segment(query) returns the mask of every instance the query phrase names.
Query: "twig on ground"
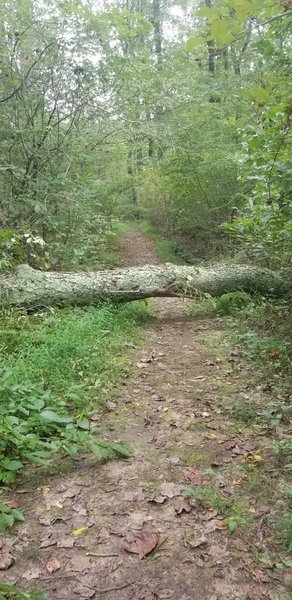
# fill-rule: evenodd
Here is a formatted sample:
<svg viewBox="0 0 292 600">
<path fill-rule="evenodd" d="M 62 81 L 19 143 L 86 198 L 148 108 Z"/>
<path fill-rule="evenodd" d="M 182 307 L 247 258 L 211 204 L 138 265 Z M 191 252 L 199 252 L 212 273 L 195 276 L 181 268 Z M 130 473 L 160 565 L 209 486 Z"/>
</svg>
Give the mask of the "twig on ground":
<svg viewBox="0 0 292 600">
<path fill-rule="evenodd" d="M 113 591 L 117 591 L 125 588 L 135 583 L 134 581 L 130 581 L 130 582 L 122 584 L 123 585 L 112 587 L 110 587 L 102 589 L 96 589 L 96 593 L 102 594 L 105 593 Z"/>
<path fill-rule="evenodd" d="M 120 555 L 117 553 L 102 553 L 86 552 L 86 556 L 103 557 L 117 557 Z"/>
</svg>

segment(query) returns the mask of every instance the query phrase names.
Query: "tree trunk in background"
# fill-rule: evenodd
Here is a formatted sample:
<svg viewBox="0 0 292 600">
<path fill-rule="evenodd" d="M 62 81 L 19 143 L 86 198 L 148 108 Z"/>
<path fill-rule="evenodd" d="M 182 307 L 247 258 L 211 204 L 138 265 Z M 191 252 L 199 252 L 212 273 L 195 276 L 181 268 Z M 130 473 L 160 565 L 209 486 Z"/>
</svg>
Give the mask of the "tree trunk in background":
<svg viewBox="0 0 292 600">
<path fill-rule="evenodd" d="M 213 75 L 215 75 L 215 41 L 213 40 L 209 40 L 207 41 L 208 49 L 208 57 L 209 55 L 208 62 L 208 68 L 209 72 Z M 205 0 L 205 3 L 206 7 L 211 8 L 213 7 L 212 0 Z"/>
<path fill-rule="evenodd" d="M 26 265 L 19 266 L 15 274 L 0 277 L 0 305 L 5 306 L 9 305 L 33 309 L 46 306 L 78 305 L 83 306 L 109 300 L 116 302 L 122 302 L 153 297 L 171 297 L 175 296 L 200 297 L 205 294 L 217 296 L 227 292 L 238 291 L 255 292 L 267 295 L 271 294 L 281 296 L 289 292 L 292 288 L 291 283 L 272 271 L 243 265 L 216 265 L 205 268 L 197 267 L 178 266 L 168 263 L 161 266 L 151 266 L 86 273 L 61 273 L 37 271 Z"/>
</svg>

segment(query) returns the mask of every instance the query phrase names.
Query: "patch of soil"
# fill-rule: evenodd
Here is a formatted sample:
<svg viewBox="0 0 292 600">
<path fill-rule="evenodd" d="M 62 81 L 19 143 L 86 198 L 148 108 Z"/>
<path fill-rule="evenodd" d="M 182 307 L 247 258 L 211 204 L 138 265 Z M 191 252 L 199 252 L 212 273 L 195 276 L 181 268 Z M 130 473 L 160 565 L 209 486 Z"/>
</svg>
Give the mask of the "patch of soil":
<svg viewBox="0 0 292 600">
<path fill-rule="evenodd" d="M 136 227 L 132 227 L 128 231 L 120 243 L 119 261 L 121 267 L 128 267 L 143 266 L 149 264 L 161 264 L 160 259 L 155 254 L 154 250 L 155 242 L 147 237 Z"/>
<path fill-rule="evenodd" d="M 229 361 L 224 329 L 220 320 L 188 317 L 188 301 L 177 299 L 155 299 L 156 315 L 149 323 L 147 344 L 134 357 L 131 377 L 126 381 L 117 406 L 103 423 L 102 437 L 132 442 L 133 457 L 100 465 L 78 459 L 75 473 L 48 478 L 46 485 L 34 490 L 17 488 L 12 497 L 19 499 L 26 521 L 14 527 L 10 535 L 3 535 L 3 545 L 16 560 L 10 569 L 3 572 L 3 580 L 13 582 L 23 590 L 34 588 L 45 590 L 51 600 L 90 598 L 113 600 L 243 600 L 270 599 L 289 600 L 285 577 L 279 578 L 272 562 L 258 560 L 270 553 L 269 506 L 265 511 L 248 485 L 246 467 L 263 470 L 266 440 L 256 429 L 238 428 L 223 405 L 245 394 L 265 402 L 264 393 L 253 384 L 250 372 Z M 136 229 L 131 229 L 121 244 L 121 263 L 128 266 L 161 262 L 154 256 L 153 243 Z M 244 514 L 246 526 L 236 528 L 232 535 L 228 530 L 225 512 L 235 499 L 238 514 Z"/>
</svg>

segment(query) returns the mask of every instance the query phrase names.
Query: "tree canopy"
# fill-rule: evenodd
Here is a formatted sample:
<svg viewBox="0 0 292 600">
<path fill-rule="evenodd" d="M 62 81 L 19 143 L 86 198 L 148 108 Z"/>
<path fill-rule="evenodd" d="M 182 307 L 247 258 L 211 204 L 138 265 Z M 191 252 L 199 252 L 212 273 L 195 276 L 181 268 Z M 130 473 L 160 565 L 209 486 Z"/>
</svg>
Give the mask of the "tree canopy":
<svg viewBox="0 0 292 600">
<path fill-rule="evenodd" d="M 2 267 L 26 260 L 40 268 L 68 267 L 72 261 L 69 248 L 73 246 L 76 266 L 93 254 L 89 235 L 95 230 L 100 254 L 112 219 L 121 216 L 145 216 L 164 230 L 196 237 L 235 240 L 246 253 L 265 266 L 286 267 L 291 255 L 291 102 L 290 86 L 291 42 L 289 38 L 292 8 L 290 2 L 247 0 L 207 0 L 199 2 L 184 0 L 113 0 L 109 2 L 9 0 L 1 2 L 1 90 L 0 105 L 1 127 L 0 151 Z"/>
</svg>

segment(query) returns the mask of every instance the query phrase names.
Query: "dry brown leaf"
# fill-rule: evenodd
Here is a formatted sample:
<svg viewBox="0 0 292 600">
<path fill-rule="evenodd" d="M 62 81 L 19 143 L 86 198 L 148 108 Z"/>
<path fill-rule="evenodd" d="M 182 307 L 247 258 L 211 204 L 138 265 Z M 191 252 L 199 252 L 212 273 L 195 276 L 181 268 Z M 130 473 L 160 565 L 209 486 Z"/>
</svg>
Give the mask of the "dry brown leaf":
<svg viewBox="0 0 292 600">
<path fill-rule="evenodd" d="M 127 540 L 124 545 L 124 549 L 128 552 L 138 554 L 140 559 L 141 559 L 150 553 L 157 545 L 159 541 L 159 534 L 157 530 L 152 523 L 143 523 L 141 531 L 131 532 L 127 535 Z"/>
<path fill-rule="evenodd" d="M 232 541 L 232 545 L 238 550 L 242 552 L 246 552 L 250 549 L 249 548 L 248 544 L 243 541 L 239 539 L 235 539 Z"/>
<path fill-rule="evenodd" d="M 175 512 L 179 515 L 183 513 L 184 512 L 188 513 L 192 510 L 192 506 L 190 505 L 186 499 L 182 498 L 177 498 L 175 501 L 174 506 Z"/>
<path fill-rule="evenodd" d="M 9 501 L 5 501 L 5 503 L 9 508 L 14 509 L 18 508 L 20 506 L 20 502 L 17 500 L 7 500 Z"/>
<path fill-rule="evenodd" d="M 14 564 L 15 560 L 15 558 L 9 553 L 10 552 L 5 550 L 0 552 L 0 570 L 7 570 Z"/>
<path fill-rule="evenodd" d="M 204 479 L 202 472 L 198 470 L 191 468 L 188 468 L 184 469 L 184 474 L 186 478 L 193 486 L 200 485 L 203 483 L 203 479 Z"/>
<path fill-rule="evenodd" d="M 162 484 L 160 488 L 160 492 L 161 496 L 164 496 L 168 498 L 172 498 L 181 494 L 182 488 L 184 486 L 173 483 L 168 483 L 166 482 Z"/>
<path fill-rule="evenodd" d="M 214 532 L 216 530 L 226 529 L 228 527 L 227 526 L 224 522 L 217 519 L 213 519 L 209 521 L 204 528 L 204 533 L 206 533 L 206 534 Z"/>
<path fill-rule="evenodd" d="M 90 420 L 95 422 L 100 420 L 102 416 L 101 413 L 96 413 L 90 416 Z"/>
<path fill-rule="evenodd" d="M 51 516 L 49 517 L 40 517 L 38 520 L 39 523 L 45 526 L 49 526 L 57 522 L 61 522 L 59 521 L 66 522 L 67 519 L 68 521 L 68 518 L 64 518 L 60 517 Z"/>
<path fill-rule="evenodd" d="M 224 546 L 215 544 L 213 545 L 211 545 L 207 550 L 207 554 L 214 558 L 223 558 L 229 556 L 229 553 Z"/>
<path fill-rule="evenodd" d="M 57 538 L 52 534 L 54 533 L 49 533 L 46 537 L 42 539 L 40 544 L 40 548 L 45 548 L 53 546 L 57 544 Z"/>
<path fill-rule="evenodd" d="M 120 526 L 118 524 L 114 524 L 110 526 L 108 530 L 109 534 L 114 535 L 120 537 L 124 537 L 125 533 L 124 529 Z"/>
<path fill-rule="evenodd" d="M 254 578 L 257 583 L 270 583 L 270 578 L 267 573 L 263 570 L 259 568 L 257 568 L 253 570 L 252 574 Z"/>
<path fill-rule="evenodd" d="M 206 545 L 208 542 L 207 538 L 204 536 L 202 536 L 193 540 L 187 540 L 188 545 L 192 547 L 193 548 L 197 548 L 203 545 Z"/>
<path fill-rule="evenodd" d="M 167 497 L 166 496 L 158 495 L 156 496 L 152 496 L 148 498 L 149 503 L 150 502 L 154 502 L 159 504 L 163 504 L 167 499 Z"/>
<path fill-rule="evenodd" d="M 72 505 L 72 509 L 81 516 L 87 516 L 87 511 L 85 507 L 85 506 L 80 503 L 76 503 Z"/>
<path fill-rule="evenodd" d="M 61 568 L 61 565 L 58 559 L 53 557 L 54 558 L 49 559 L 47 563 L 46 564 L 46 568 L 49 574 L 52 574 Z"/>
<path fill-rule="evenodd" d="M 138 491 L 129 491 L 125 492 L 122 496 L 122 500 L 124 501 L 135 502 L 141 501 L 144 499 L 144 495 L 142 491 L 140 490 L 136 490 Z"/>
</svg>

